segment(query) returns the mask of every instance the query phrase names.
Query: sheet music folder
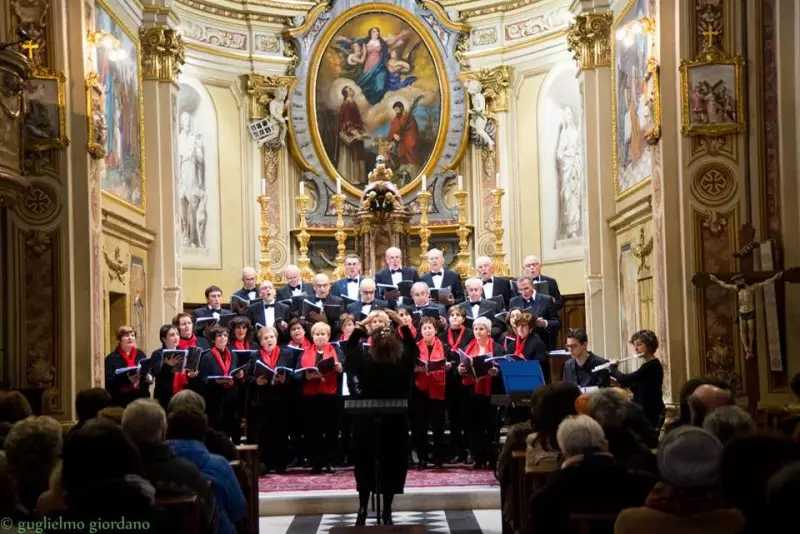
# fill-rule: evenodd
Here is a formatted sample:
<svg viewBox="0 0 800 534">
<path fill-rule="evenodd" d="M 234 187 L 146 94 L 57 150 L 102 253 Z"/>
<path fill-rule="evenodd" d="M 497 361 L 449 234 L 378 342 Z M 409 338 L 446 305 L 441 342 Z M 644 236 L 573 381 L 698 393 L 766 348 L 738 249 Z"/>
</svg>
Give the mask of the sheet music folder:
<svg viewBox="0 0 800 534">
<path fill-rule="evenodd" d="M 530 394 L 537 390 L 545 384 L 544 376 L 539 361 L 534 360 L 524 361 L 512 361 L 502 360 L 498 362 L 500 370 L 500 374 L 505 387 L 506 394 L 510 395 L 519 394 Z"/>
</svg>

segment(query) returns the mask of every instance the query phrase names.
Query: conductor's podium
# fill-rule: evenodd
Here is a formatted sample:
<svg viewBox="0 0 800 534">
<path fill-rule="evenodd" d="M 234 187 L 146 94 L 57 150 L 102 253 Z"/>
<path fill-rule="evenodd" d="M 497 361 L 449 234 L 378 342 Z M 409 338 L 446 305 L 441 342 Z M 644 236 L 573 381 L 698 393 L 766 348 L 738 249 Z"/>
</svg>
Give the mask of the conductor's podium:
<svg viewBox="0 0 800 534">
<path fill-rule="evenodd" d="M 362 415 L 376 415 L 399 414 L 404 414 L 408 412 L 408 404 L 406 399 L 349 399 L 345 401 L 345 411 L 349 414 L 357 416 Z"/>
</svg>

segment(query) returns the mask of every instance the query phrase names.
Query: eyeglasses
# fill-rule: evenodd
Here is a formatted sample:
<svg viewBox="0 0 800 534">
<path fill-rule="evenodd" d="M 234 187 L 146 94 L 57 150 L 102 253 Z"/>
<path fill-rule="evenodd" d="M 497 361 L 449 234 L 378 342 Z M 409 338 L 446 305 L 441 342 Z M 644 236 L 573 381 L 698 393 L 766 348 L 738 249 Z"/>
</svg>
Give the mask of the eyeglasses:
<svg viewBox="0 0 800 534">
<path fill-rule="evenodd" d="M 362 288 L 361 293 L 364 294 L 374 294 L 377 292 L 374 290 L 363 290 Z"/>
</svg>

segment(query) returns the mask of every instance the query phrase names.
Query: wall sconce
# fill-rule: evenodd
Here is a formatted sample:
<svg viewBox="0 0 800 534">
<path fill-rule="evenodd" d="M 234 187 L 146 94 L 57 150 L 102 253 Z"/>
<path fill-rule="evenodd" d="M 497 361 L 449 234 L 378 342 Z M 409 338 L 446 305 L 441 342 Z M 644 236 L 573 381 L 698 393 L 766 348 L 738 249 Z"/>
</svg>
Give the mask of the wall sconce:
<svg viewBox="0 0 800 534">
<path fill-rule="evenodd" d="M 108 50 L 108 59 L 112 61 L 119 61 L 127 58 L 127 51 L 121 48 L 121 41 L 114 36 L 102 30 L 97 29 L 87 34 L 87 44 L 96 48 L 102 47 Z"/>
<path fill-rule="evenodd" d="M 644 17 L 631 21 L 620 27 L 618 29 L 616 33 L 617 40 L 622 41 L 625 46 L 628 47 L 634 44 L 636 35 L 641 34 L 650 34 L 655 33 L 655 20 L 651 17 Z"/>
</svg>

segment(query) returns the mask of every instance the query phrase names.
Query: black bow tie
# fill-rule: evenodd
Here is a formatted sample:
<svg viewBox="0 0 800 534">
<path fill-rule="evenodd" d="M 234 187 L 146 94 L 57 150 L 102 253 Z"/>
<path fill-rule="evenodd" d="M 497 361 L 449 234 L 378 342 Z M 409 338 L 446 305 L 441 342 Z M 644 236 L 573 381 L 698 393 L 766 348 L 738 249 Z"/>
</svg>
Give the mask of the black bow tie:
<svg viewBox="0 0 800 534">
<path fill-rule="evenodd" d="M 394 269 L 390 270 L 391 274 L 400 273 L 402 273 L 402 268 L 400 269 Z"/>
<path fill-rule="evenodd" d="M 289 286 L 291 291 L 296 291 L 301 289 L 301 286 Z"/>
<path fill-rule="evenodd" d="M 267 308 L 274 308 L 275 306 L 274 302 L 273 304 L 266 304 L 265 302 L 264 307 Z"/>
<path fill-rule="evenodd" d="M 483 285 L 485 285 L 493 282 L 493 280 L 491 278 L 487 280 L 483 280 Z"/>
<path fill-rule="evenodd" d="M 348 278 L 347 281 L 347 283 L 358 283 L 358 278 Z"/>
<path fill-rule="evenodd" d="M 434 272 L 430 274 L 433 276 L 443 276 L 443 272 Z"/>
<path fill-rule="evenodd" d="M 221 312 L 221 310 L 219 309 L 210 309 L 211 313 L 215 313 L 220 314 Z"/>
<path fill-rule="evenodd" d="M 476 306 L 480 306 L 481 302 L 482 301 L 476 301 L 478 302 L 473 302 L 472 301 L 471 306 L 475 307 Z"/>
</svg>

